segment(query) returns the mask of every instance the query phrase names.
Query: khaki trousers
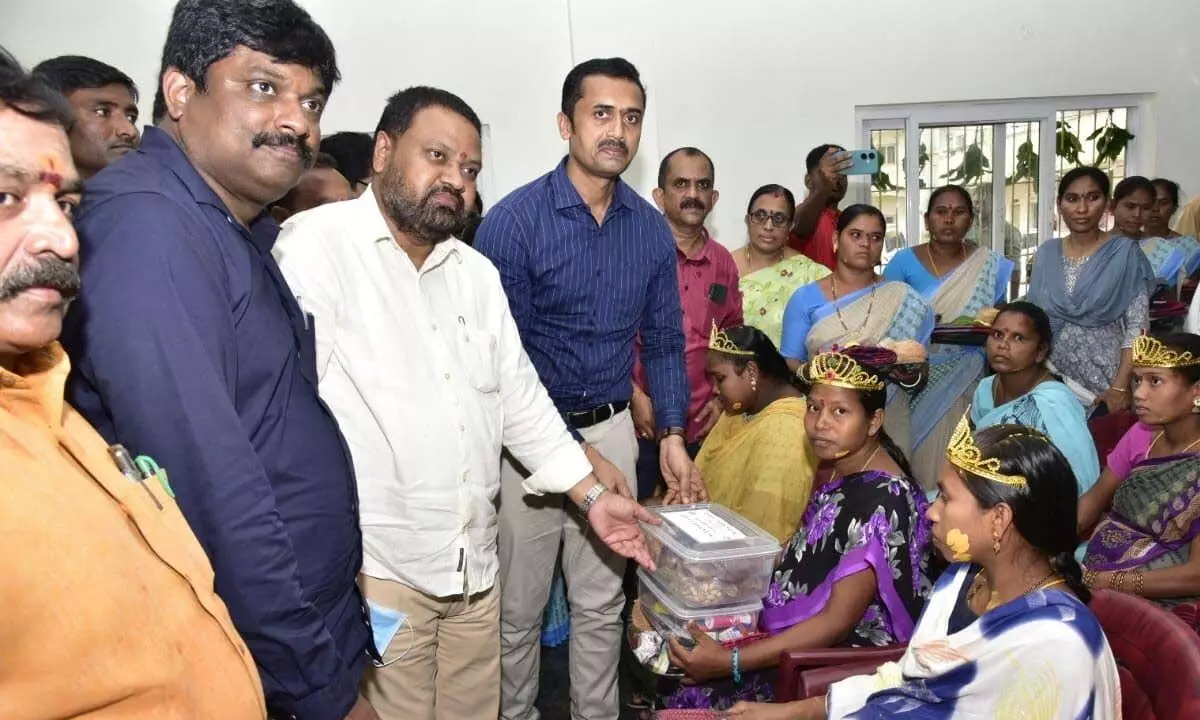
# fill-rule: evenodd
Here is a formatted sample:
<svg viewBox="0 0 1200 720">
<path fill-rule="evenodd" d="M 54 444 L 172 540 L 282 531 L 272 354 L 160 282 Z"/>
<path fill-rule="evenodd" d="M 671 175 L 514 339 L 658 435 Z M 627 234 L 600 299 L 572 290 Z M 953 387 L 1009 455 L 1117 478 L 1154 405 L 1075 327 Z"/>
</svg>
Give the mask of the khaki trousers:
<svg viewBox="0 0 1200 720">
<path fill-rule="evenodd" d="M 499 556 L 501 587 L 501 718 L 508 720 L 536 720 L 541 716 L 533 706 L 538 694 L 541 626 L 561 543 L 563 554 L 562 563 L 571 611 L 570 646 L 570 690 L 572 719 L 578 720 L 617 720 L 619 713 L 617 675 L 622 626 L 624 560 L 599 541 L 565 496 L 525 496 L 521 482 L 528 473 L 506 455 L 502 465 L 499 517 Z M 625 475 L 629 488 L 636 476 L 637 442 L 629 410 L 579 432 Z"/>
<path fill-rule="evenodd" d="M 378 648 L 386 667 L 369 667 L 363 682 L 363 692 L 382 720 L 495 720 L 498 714 L 500 670 L 498 637 L 500 608 L 498 587 L 471 596 L 469 604 L 462 596 L 442 599 L 432 597 L 399 583 L 361 575 L 360 582 L 364 595 L 374 604 L 408 614 L 407 618 L 387 648 Z"/>
</svg>

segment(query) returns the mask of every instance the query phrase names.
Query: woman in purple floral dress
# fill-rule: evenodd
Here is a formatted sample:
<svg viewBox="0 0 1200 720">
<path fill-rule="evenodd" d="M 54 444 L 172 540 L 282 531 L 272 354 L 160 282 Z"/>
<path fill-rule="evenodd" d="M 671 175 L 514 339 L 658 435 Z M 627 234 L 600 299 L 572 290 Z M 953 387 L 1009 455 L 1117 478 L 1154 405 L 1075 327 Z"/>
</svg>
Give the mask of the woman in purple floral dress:
<svg viewBox="0 0 1200 720">
<path fill-rule="evenodd" d="M 882 428 L 887 381 L 897 382 L 912 391 L 923 382 L 923 364 L 900 364 L 891 350 L 856 346 L 820 355 L 798 371 L 809 388 L 806 429 L 815 451 L 830 474 L 815 490 L 800 527 L 785 547 L 765 603 L 759 628 L 769 636 L 734 650 L 727 649 L 701 632 L 694 632 L 695 646 L 689 649 L 673 637 L 670 641 L 672 663 L 686 671 L 688 680 L 661 698 L 662 707 L 726 709 L 740 700 L 772 701 L 776 666 L 781 652 L 815 648 L 881 646 L 906 643 L 930 590 L 927 506 L 922 488 L 912 480 L 907 460 Z"/>
</svg>

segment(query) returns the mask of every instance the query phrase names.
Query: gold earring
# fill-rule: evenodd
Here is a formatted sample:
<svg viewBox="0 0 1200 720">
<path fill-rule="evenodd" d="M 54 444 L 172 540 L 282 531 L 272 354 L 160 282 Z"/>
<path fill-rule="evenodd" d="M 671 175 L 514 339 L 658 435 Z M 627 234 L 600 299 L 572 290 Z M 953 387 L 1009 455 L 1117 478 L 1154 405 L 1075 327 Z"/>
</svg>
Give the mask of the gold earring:
<svg viewBox="0 0 1200 720">
<path fill-rule="evenodd" d="M 1200 413 L 1200 397 L 1193 398 L 1193 413 Z"/>
<path fill-rule="evenodd" d="M 753 392 L 757 390 L 757 378 L 752 376 L 750 379 L 750 387 Z"/>
<path fill-rule="evenodd" d="M 994 541 L 992 547 L 994 555 L 999 555 L 1001 549 L 1001 545 L 999 533 L 993 533 Z"/>
<path fill-rule="evenodd" d="M 742 409 L 743 405 L 741 402 L 734 402 L 731 406 L 733 410 L 738 411 Z"/>
</svg>

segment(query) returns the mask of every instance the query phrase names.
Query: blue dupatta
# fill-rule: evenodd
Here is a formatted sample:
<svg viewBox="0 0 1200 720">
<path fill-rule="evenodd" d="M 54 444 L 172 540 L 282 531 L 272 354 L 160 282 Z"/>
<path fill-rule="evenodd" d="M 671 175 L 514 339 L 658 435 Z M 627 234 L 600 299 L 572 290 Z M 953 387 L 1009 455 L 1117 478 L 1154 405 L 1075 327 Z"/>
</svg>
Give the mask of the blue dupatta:
<svg viewBox="0 0 1200 720">
<path fill-rule="evenodd" d="M 1027 300 L 1042 307 L 1050 317 L 1053 331 L 1057 333 L 1067 323 L 1087 328 L 1104 327 L 1116 322 L 1122 317 L 1135 297 L 1141 293 L 1152 294 L 1157 284 L 1149 262 L 1136 242 L 1123 236 L 1116 236 L 1106 242 L 1083 262 L 1073 292 L 1067 293 L 1062 238 L 1053 238 L 1043 244 L 1036 255 Z"/>
</svg>

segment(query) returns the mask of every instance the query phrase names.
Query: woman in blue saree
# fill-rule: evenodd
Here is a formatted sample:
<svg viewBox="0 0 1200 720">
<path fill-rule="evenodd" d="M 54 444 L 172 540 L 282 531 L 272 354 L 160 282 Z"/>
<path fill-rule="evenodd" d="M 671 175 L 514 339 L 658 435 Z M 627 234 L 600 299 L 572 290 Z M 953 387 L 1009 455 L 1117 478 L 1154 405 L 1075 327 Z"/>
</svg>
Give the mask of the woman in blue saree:
<svg viewBox="0 0 1200 720">
<path fill-rule="evenodd" d="M 1152 181 L 1155 191 L 1155 203 L 1145 220 L 1143 234 L 1145 238 L 1158 238 L 1170 243 L 1183 254 L 1183 277 L 1190 277 L 1200 270 L 1200 241 L 1193 237 L 1181 234 L 1170 228 L 1170 223 L 1179 207 L 1179 184 L 1164 178 L 1158 178 Z"/>
<path fill-rule="evenodd" d="M 1091 596 L 1072 553 L 1076 542 L 1072 508 L 1076 495 L 1074 479 L 1065 458 L 1045 435 L 1024 426 L 998 425 L 971 434 L 964 418 L 952 438 L 940 478 L 938 499 L 929 507 L 935 545 L 952 565 L 939 579 L 900 662 L 884 664 L 874 675 L 860 675 L 832 684 L 825 696 L 782 705 L 743 703 L 731 708 L 728 717 L 743 720 L 817 720 L 849 718 L 895 718 L 967 720 L 982 718 L 1062 718 L 1112 720 L 1121 717 L 1121 698 L 1116 664 L 1100 624 L 1087 606 Z"/>
<path fill-rule="evenodd" d="M 1089 584 L 1143 596 L 1167 607 L 1200 599 L 1200 362 L 1200 336 L 1178 332 L 1161 338 L 1139 337 L 1133 345 L 1134 403 L 1140 422 L 1132 427 L 1111 454 L 1098 484 L 1079 501 L 1079 527 L 1086 530 L 1099 520 L 1088 544 L 1084 560 Z"/>
<path fill-rule="evenodd" d="M 918 292 L 903 282 L 888 282 L 874 271 L 881 259 L 886 222 L 878 208 L 862 204 L 849 206 L 838 219 L 835 241 L 836 266 L 832 274 L 798 289 L 789 300 L 784 316 L 780 351 L 794 370 L 816 354 L 851 345 L 887 346 L 897 352 L 902 362 L 908 362 L 913 354 L 924 356 L 923 348 L 918 354 L 906 349 L 905 341 L 928 346 L 934 325 L 934 309 Z M 888 389 L 887 431 L 906 455 L 912 449 L 909 395 L 891 385 Z M 918 482 L 931 482 L 917 477 Z"/>
<path fill-rule="evenodd" d="M 1015 263 L 990 249 L 967 244 L 965 239 L 974 219 L 973 202 L 966 189 L 956 185 L 948 185 L 933 190 L 924 216 L 931 242 L 902 250 L 892 258 L 883 273 L 884 279 L 906 283 L 918 292 L 931 304 L 943 323 L 949 323 L 961 317 L 973 318 L 982 310 L 1004 301 Z M 929 380 L 925 389 L 911 402 L 911 423 L 914 471 L 919 478 L 937 478 L 946 444 L 957 421 L 967 410 L 975 387 L 985 372 L 984 351 L 978 347 L 932 344 L 929 353 Z"/>
<path fill-rule="evenodd" d="M 1149 261 L 1157 283 L 1166 287 L 1174 286 L 1185 263 L 1185 255 L 1175 243 L 1160 236 L 1144 232 L 1145 223 L 1152 217 L 1156 203 L 1156 189 L 1149 179 L 1141 176 L 1131 176 L 1124 179 L 1115 187 L 1111 204 L 1115 231 L 1136 241 Z"/>
<path fill-rule="evenodd" d="M 1050 321 L 1044 310 L 1026 302 L 1018 301 L 1006 305 L 994 319 L 986 347 L 988 362 L 995 374 L 982 380 L 975 391 L 971 407 L 971 421 L 977 431 L 994 425 L 1013 424 L 1034 428 L 1048 436 L 1069 462 L 1078 484 L 1077 495 L 1083 495 L 1095 485 L 1101 473 L 1098 453 L 1088 428 L 1083 406 L 1069 388 L 1055 378 L 1045 364 L 1052 342 Z"/>
<path fill-rule="evenodd" d="M 1109 412 L 1130 407 L 1129 383 L 1132 373 L 1130 350 L 1133 340 L 1149 328 L 1149 299 L 1156 283 L 1149 263 L 1134 239 L 1099 230 L 1106 207 L 1110 183 L 1106 173 L 1093 167 L 1080 167 L 1068 172 L 1058 187 L 1058 208 L 1070 232 L 1065 238 L 1052 238 L 1042 245 L 1035 256 L 1029 292 L 1026 299 L 1044 309 L 1051 320 L 1054 336 L 1050 362 L 1086 403 L 1105 404 Z"/>
</svg>

